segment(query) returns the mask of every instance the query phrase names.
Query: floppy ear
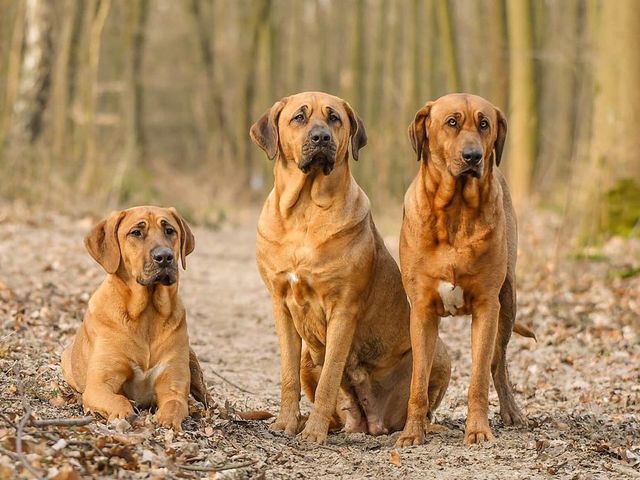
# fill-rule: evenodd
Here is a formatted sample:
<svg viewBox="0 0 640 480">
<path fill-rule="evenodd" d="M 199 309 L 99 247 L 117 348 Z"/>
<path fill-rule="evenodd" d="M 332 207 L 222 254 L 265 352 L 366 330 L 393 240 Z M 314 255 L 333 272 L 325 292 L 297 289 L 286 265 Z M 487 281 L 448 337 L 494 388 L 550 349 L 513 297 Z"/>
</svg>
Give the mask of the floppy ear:
<svg viewBox="0 0 640 480">
<path fill-rule="evenodd" d="M 86 248 L 90 254 L 104 269 L 109 274 L 114 274 L 118 269 L 121 259 L 121 255 L 119 243 L 117 235 L 118 228 L 125 215 L 124 211 L 114 212 L 108 217 L 99 222 L 85 238 L 84 243 Z"/>
<path fill-rule="evenodd" d="M 281 112 L 285 105 L 285 100 L 283 99 L 275 103 L 267 112 L 266 111 L 257 122 L 253 124 L 250 130 L 250 136 L 254 143 L 264 150 L 267 154 L 269 159 L 272 160 L 277 156 L 279 140 L 278 137 L 278 120 Z"/>
<path fill-rule="evenodd" d="M 186 256 L 193 252 L 195 245 L 195 238 L 190 228 L 186 222 L 177 212 L 174 207 L 169 208 L 169 209 L 179 226 L 180 232 L 180 254 L 182 267 L 186 270 Z"/>
<path fill-rule="evenodd" d="M 498 127 L 497 136 L 494 144 L 496 165 L 500 165 L 502 155 L 507 133 L 507 121 L 505 116 L 500 109 L 496 108 L 497 117 L 498 121 Z"/>
<path fill-rule="evenodd" d="M 412 123 L 410 124 L 408 129 L 409 137 L 412 146 L 417 155 L 417 161 L 421 160 L 425 143 L 428 143 L 428 138 L 426 121 L 430 114 L 430 111 L 434 102 L 430 101 L 425 104 L 416 114 Z"/>
<path fill-rule="evenodd" d="M 344 102 L 344 107 L 348 114 L 351 128 L 350 132 L 351 148 L 351 152 L 353 159 L 357 161 L 359 158 L 359 150 L 367 145 L 367 134 L 363 122 L 350 105 L 346 102 Z"/>
</svg>

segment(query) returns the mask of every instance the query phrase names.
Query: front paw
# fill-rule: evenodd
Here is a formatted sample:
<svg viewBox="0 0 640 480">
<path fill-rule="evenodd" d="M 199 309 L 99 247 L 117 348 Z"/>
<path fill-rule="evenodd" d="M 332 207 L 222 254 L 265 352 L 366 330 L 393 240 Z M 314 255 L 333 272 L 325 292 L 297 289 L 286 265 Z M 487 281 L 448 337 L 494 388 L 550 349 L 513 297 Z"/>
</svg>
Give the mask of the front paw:
<svg viewBox="0 0 640 480">
<path fill-rule="evenodd" d="M 485 417 L 481 419 L 469 419 L 465 428 L 464 443 L 466 445 L 481 443 L 491 441 L 495 439 L 490 428 L 488 421 Z"/>
<path fill-rule="evenodd" d="M 321 444 L 325 444 L 329 426 L 329 420 L 322 419 L 312 413 L 306 423 L 305 427 L 301 433 L 301 438 L 305 441 Z"/>
<path fill-rule="evenodd" d="M 177 400 L 170 400 L 163 404 L 156 413 L 155 418 L 157 423 L 163 426 L 172 428 L 177 431 L 182 431 L 181 423 L 188 414 L 188 408 L 186 402 L 182 402 Z"/>
<path fill-rule="evenodd" d="M 105 418 L 110 422 L 119 419 L 127 419 L 134 416 L 134 410 L 129 400 L 125 397 L 121 395 L 117 395 L 112 399 L 107 400 L 107 402 L 94 402 L 84 396 L 83 399 L 83 404 L 85 412 L 91 412 L 100 415 Z M 106 403 L 110 403 L 108 407 L 101 407 L 99 403 Z"/>
<path fill-rule="evenodd" d="M 298 433 L 300 421 L 300 416 L 296 413 L 285 413 L 281 411 L 278 416 L 276 420 L 271 424 L 269 428 L 273 431 L 283 431 L 287 435 L 294 436 Z"/>
<path fill-rule="evenodd" d="M 407 421 L 403 430 L 395 445 L 397 449 L 410 446 L 423 444 L 425 437 L 425 421 Z"/>
<path fill-rule="evenodd" d="M 528 427 L 528 422 L 526 418 L 516 406 L 508 406 L 510 407 L 501 408 L 500 415 L 505 426 L 524 427 Z"/>
</svg>

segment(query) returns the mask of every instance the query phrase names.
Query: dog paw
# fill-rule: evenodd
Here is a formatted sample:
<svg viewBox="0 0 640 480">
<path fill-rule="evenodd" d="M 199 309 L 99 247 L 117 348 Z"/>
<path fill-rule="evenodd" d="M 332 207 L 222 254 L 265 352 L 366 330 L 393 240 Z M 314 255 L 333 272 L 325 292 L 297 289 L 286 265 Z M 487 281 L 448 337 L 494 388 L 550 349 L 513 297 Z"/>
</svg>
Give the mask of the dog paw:
<svg viewBox="0 0 640 480">
<path fill-rule="evenodd" d="M 509 408 L 501 409 L 500 415 L 505 426 L 524 427 L 528 426 L 528 422 L 526 418 L 520 411 L 517 407 L 515 408 Z"/>
<path fill-rule="evenodd" d="M 407 422 L 401 434 L 395 444 L 396 448 L 400 448 L 423 444 L 425 437 L 424 430 L 425 432 L 424 423 L 422 422 L 417 422 L 413 421 L 411 422 Z"/>
<path fill-rule="evenodd" d="M 465 429 L 464 442 L 465 445 L 477 444 L 494 440 L 495 438 L 491 431 L 487 419 L 482 420 L 468 421 Z"/>
<path fill-rule="evenodd" d="M 186 403 L 175 400 L 170 400 L 163 404 L 156 413 L 155 418 L 156 422 L 162 426 L 169 427 L 177 431 L 182 431 L 181 423 L 188 414 L 188 408 Z"/>
<path fill-rule="evenodd" d="M 299 415 L 284 415 L 280 413 L 277 418 L 270 426 L 270 430 L 275 431 L 281 431 L 290 436 L 294 436 L 298 433 L 299 425 Z"/>
<path fill-rule="evenodd" d="M 329 423 L 330 422 L 315 418 L 314 417 L 313 413 L 307 421 L 305 426 L 301 433 L 302 440 L 306 441 L 321 444 L 325 444 L 328 432 Z"/>
<path fill-rule="evenodd" d="M 130 418 L 134 416 L 134 411 L 130 402 L 128 399 L 122 396 L 117 398 L 110 407 L 107 412 L 107 420 L 110 422 L 117 419 L 126 419 Z"/>
</svg>

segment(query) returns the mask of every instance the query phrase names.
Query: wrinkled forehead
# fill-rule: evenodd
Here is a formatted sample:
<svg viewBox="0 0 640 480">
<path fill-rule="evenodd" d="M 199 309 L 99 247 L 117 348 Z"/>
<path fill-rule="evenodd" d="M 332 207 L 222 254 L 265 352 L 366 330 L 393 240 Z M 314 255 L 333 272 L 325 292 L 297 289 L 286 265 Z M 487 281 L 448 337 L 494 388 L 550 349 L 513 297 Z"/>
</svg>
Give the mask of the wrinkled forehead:
<svg viewBox="0 0 640 480">
<path fill-rule="evenodd" d="M 175 221 L 172 214 L 169 210 L 156 207 L 137 207 L 125 211 L 125 216 L 121 222 L 120 227 L 125 230 L 138 225 L 155 226 L 160 226 L 164 224 L 167 224 L 175 226 Z"/>
<path fill-rule="evenodd" d="M 336 97 L 327 94 L 316 92 L 299 94 L 289 97 L 282 113 L 286 117 L 294 115 L 299 111 L 303 110 L 308 117 L 325 116 L 330 111 L 337 113 L 342 117 L 346 116 L 343 101 Z"/>
<path fill-rule="evenodd" d="M 432 107 L 431 112 L 431 116 L 440 118 L 455 114 L 462 114 L 466 117 L 470 117 L 474 118 L 478 115 L 491 119 L 495 119 L 496 114 L 495 107 L 487 101 L 479 97 L 471 95 L 463 95 L 455 94 L 453 95 L 448 95 L 437 100 Z"/>
</svg>

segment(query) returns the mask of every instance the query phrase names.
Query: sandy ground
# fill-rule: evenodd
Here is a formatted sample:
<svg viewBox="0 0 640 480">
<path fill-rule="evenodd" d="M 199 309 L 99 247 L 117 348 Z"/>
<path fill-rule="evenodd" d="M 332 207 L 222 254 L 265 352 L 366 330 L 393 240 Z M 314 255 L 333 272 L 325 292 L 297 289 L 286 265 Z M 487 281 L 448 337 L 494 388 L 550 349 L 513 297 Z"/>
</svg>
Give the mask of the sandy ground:
<svg viewBox="0 0 640 480">
<path fill-rule="evenodd" d="M 286 478 L 591 479 L 640 478 L 640 280 L 633 272 L 640 264 L 640 246 L 637 241 L 612 240 L 588 261 L 559 261 L 555 254 L 554 221 L 535 215 L 521 221 L 519 320 L 535 329 L 539 342 L 515 336 L 509 348 L 510 370 L 517 397 L 531 424 L 529 429 L 506 429 L 499 419 L 496 394 L 492 391 L 490 420 L 497 440 L 486 445 L 466 447 L 462 445 L 470 367 L 469 318 L 444 319 L 440 330 L 453 358 L 452 381 L 436 419 L 449 430 L 429 435 L 426 445 L 401 450 L 396 457 L 392 447 L 399 433 L 377 438 L 360 434 L 331 434 L 325 446 L 312 445 L 268 431 L 268 421 L 245 421 L 233 416 L 224 419 L 217 411 L 205 412 L 195 403 L 181 434 L 155 427 L 145 411 L 132 423 L 106 424 L 102 419 L 81 427 L 26 427 L 20 436 L 27 461 L 44 478 L 188 478 Z M 84 250 L 82 239 L 94 220 L 30 213 L 26 216 L 0 210 L 0 478 L 31 478 L 16 451 L 16 426 L 29 406 L 35 418 L 83 416 L 74 394 L 63 381 L 58 364 L 60 351 L 80 323 L 89 296 L 104 274 Z M 214 398 L 229 409 L 278 411 L 279 396 L 279 357 L 268 296 L 256 270 L 254 254 L 255 228 L 251 223 L 214 230 L 195 229 L 197 246 L 181 279 L 181 290 L 187 310 L 191 342 L 199 356 Z M 396 256 L 397 237 L 385 238 Z M 309 403 L 303 400 L 303 412 L 309 412 Z M 194 466 L 212 471 L 192 471 Z"/>
</svg>

